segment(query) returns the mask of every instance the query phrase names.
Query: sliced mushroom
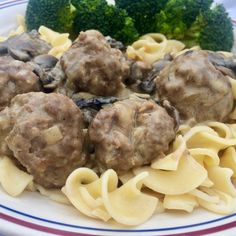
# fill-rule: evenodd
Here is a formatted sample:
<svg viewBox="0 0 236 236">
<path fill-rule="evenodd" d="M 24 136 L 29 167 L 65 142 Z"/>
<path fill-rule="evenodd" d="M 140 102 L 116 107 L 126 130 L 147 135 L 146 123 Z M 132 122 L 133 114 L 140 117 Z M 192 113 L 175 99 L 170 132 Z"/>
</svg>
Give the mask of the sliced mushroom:
<svg viewBox="0 0 236 236">
<path fill-rule="evenodd" d="M 10 37 L 5 41 L 0 43 L 0 55 L 2 54 L 3 55 L 7 53 L 15 59 L 22 61 L 29 61 L 36 56 L 43 54 L 47 54 L 51 48 L 51 46 L 46 42 L 40 39 L 39 36 L 38 31 L 34 30 L 28 33 L 24 33 L 20 35 Z"/>
</svg>

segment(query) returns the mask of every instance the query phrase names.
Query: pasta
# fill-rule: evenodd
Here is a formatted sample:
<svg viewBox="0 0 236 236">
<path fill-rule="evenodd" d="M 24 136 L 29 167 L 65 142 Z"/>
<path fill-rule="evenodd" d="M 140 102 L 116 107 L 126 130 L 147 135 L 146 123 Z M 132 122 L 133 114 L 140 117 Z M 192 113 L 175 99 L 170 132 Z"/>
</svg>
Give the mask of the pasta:
<svg viewBox="0 0 236 236">
<path fill-rule="evenodd" d="M 54 56 L 58 58 L 60 58 L 64 52 L 68 50 L 72 44 L 72 42 L 69 38 L 69 33 L 65 33 L 61 34 L 50 29 L 44 26 L 41 26 L 38 30 L 41 36 L 41 39 L 45 40 L 47 42 L 52 45 L 52 49 L 50 50 L 48 54 Z"/>
<path fill-rule="evenodd" d="M 144 181 L 144 185 L 153 190 L 160 193 L 171 195 L 177 195 L 187 193 L 192 190 L 198 187 L 205 180 L 207 176 L 207 172 L 201 165 L 197 163 L 191 155 L 187 154 L 181 156 L 179 162 L 178 169 L 174 171 L 170 171 L 155 169 L 150 168 L 152 167 L 144 167 L 133 170 L 135 174 L 139 174 L 144 171 L 148 171 L 149 175 Z M 185 180 L 183 183 L 183 179 Z"/>
<path fill-rule="evenodd" d="M 185 194 L 181 195 L 165 195 L 165 196 L 164 200 L 163 205 L 165 209 L 171 209 L 182 210 L 188 212 L 192 212 L 194 208 L 198 206 L 199 205 L 196 199 L 193 195 L 188 194 Z"/>
<path fill-rule="evenodd" d="M 224 167 L 229 168 L 233 171 L 233 173 L 232 177 L 235 178 L 236 176 L 236 152 L 234 147 L 230 147 L 226 149 L 223 153 L 220 159 L 220 166 Z"/>
<path fill-rule="evenodd" d="M 14 164 L 9 158 L 5 156 L 6 157 L 0 157 L 0 182 L 4 190 L 10 195 L 16 197 L 14 196 L 19 196 L 27 187 L 33 181 L 33 177 L 27 173 L 17 168 Z"/>
<path fill-rule="evenodd" d="M 49 52 L 48 54 L 56 57 L 59 59 L 62 55 L 63 53 L 69 49 L 72 44 L 72 42 L 69 38 L 69 33 L 67 33 L 61 34 L 50 29 L 44 26 L 41 26 L 38 30 L 40 34 L 42 39 L 51 44 L 52 48 Z M 0 37 L 0 42 L 4 41 L 9 37 L 19 35 L 25 32 L 26 32 L 25 20 L 23 16 L 19 15 L 17 17 L 17 23 L 18 27 L 14 30 L 10 31 L 9 35 L 7 37 L 1 36 Z"/>
<path fill-rule="evenodd" d="M 165 36 L 161 34 L 155 33 L 150 33 L 152 34 L 147 34 L 141 37 L 138 41 L 134 42 L 131 46 L 128 46 L 127 51 L 126 50 L 127 55 L 130 59 L 139 60 L 145 62 L 150 65 L 151 65 L 156 61 L 160 59 L 164 58 L 165 55 L 169 53 L 175 54 L 175 53 L 179 52 L 185 48 L 185 46 L 182 42 L 175 40 L 167 40 Z"/>
<path fill-rule="evenodd" d="M 140 191 L 142 185 L 143 179 L 145 179 L 148 174 L 144 172 L 128 181 L 123 185 L 117 189 L 118 179 L 117 174 L 112 170 L 108 170 L 99 178 L 92 170 L 85 168 L 80 168 L 72 173 L 68 178 L 65 186 L 62 190 L 77 209 L 90 217 L 103 219 L 105 221 L 109 220 L 112 216 L 117 222 L 129 225 L 136 225 L 145 222 L 154 212 L 158 202 L 157 198 L 145 194 Z M 145 205 L 145 208 L 140 208 L 139 206 Z"/>
<path fill-rule="evenodd" d="M 201 198 L 198 198 L 198 202 L 200 206 L 204 207 L 206 209 L 219 214 L 229 214 L 235 211 L 235 204 L 233 198 L 229 195 L 223 192 L 216 190 L 209 189 L 205 191 L 208 191 L 209 195 L 213 195 L 214 196 L 219 197 L 219 201 L 216 203 L 205 200 Z"/>
</svg>

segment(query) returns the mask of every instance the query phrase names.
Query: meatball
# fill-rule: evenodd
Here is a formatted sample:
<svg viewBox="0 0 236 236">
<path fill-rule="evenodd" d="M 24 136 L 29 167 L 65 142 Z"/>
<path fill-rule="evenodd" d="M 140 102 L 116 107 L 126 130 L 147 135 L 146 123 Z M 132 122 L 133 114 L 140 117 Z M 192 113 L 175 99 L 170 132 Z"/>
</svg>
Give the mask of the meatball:
<svg viewBox="0 0 236 236">
<path fill-rule="evenodd" d="M 89 137 L 95 149 L 95 157 L 101 172 L 106 169 L 111 168 L 115 170 L 119 173 L 122 173 L 130 169 L 150 163 L 154 159 L 162 156 L 164 152 L 168 150 L 170 142 L 175 138 L 176 130 L 174 118 L 168 115 L 167 111 L 162 107 L 156 104 L 154 101 L 135 98 L 114 103 L 113 105 L 100 110 L 92 122 L 89 128 Z"/>
<path fill-rule="evenodd" d="M 24 33 L 20 35 L 13 36 L 9 38 L 5 41 L 0 43 L 0 55 L 6 53 L 13 57 L 14 58 L 21 61 L 29 61 L 33 58 L 39 55 L 43 54 L 47 54 L 51 48 L 51 47 L 48 43 L 43 40 L 40 39 L 39 34 L 36 30 L 34 30 L 28 33 Z"/>
<path fill-rule="evenodd" d="M 158 96 L 161 100 L 166 99 L 170 101 L 172 105 L 176 107 L 180 114 L 181 120 L 187 120 L 194 117 L 196 121 L 200 122 L 208 120 L 225 121 L 232 110 L 233 106 L 233 96 L 230 82 L 228 77 L 226 76 L 219 70 L 212 63 L 209 59 L 209 53 L 201 50 L 199 51 L 189 51 L 184 54 L 179 56 L 173 60 L 174 61 L 164 68 L 156 79 L 156 87 Z"/>
<path fill-rule="evenodd" d="M 34 181 L 39 184 L 47 188 L 56 187 L 63 187 L 68 176 L 73 170 L 84 165 L 86 160 L 82 152 L 83 139 L 82 124 L 82 115 L 79 108 L 75 105 L 71 99 L 63 95 L 54 93 L 46 94 L 40 92 L 36 93 L 32 93 L 17 95 L 12 101 L 8 111 L 8 118 L 10 121 L 9 125 L 11 126 L 10 130 L 5 139 L 9 149 L 11 150 L 14 156 L 28 172 L 34 176 Z M 7 113 L 3 111 L 4 115 Z"/>
<path fill-rule="evenodd" d="M 75 90 L 75 92 L 81 91 L 88 92 L 92 93 L 92 94 L 104 96 L 109 95 L 113 95 L 119 91 L 123 86 L 122 82 L 129 74 L 129 67 L 128 63 L 120 50 L 111 47 L 108 43 L 106 39 L 100 32 L 93 30 L 89 30 L 85 32 L 81 32 L 79 36 L 75 41 L 70 49 L 62 56 L 61 60 L 61 64 L 64 71 L 67 77 L 67 85 Z"/>
<path fill-rule="evenodd" d="M 40 89 L 40 85 L 38 76 L 33 72 L 33 67 L 23 62 L 15 60 L 9 57 L 0 57 L 0 94 L 1 98 L 0 103 L 0 110 L 1 110 L 7 106 L 10 102 L 10 101 L 15 95 L 34 91 L 39 91 Z"/>
</svg>

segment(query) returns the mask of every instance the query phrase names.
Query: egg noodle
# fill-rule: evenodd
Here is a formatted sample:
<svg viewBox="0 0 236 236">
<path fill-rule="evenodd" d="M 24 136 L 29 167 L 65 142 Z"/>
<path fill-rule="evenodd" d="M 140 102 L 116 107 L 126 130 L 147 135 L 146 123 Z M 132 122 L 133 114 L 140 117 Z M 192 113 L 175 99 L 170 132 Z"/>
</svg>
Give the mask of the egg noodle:
<svg viewBox="0 0 236 236">
<path fill-rule="evenodd" d="M 118 176 L 114 170 L 108 169 L 100 177 L 90 168 L 78 168 L 70 174 L 62 190 L 47 190 L 33 182 L 33 176 L 19 169 L 9 157 L 4 156 L 0 157 L 0 182 L 3 188 L 9 195 L 16 197 L 26 190 L 31 191 L 37 191 L 53 200 L 61 203 L 73 205 L 80 212 L 89 217 L 106 221 L 113 219 L 119 223 L 132 226 L 141 224 L 148 220 L 153 214 L 167 210 L 179 210 L 191 213 L 196 207 L 201 207 L 218 214 L 229 214 L 235 211 L 235 205 L 236 189 L 233 183 L 236 178 L 236 124 L 228 124 L 209 121 L 192 126 L 185 124 L 180 126 L 175 139 L 167 154 L 163 154 L 163 158 L 155 160 L 148 166 L 136 168 L 122 176 Z M 180 41 L 168 40 L 162 34 L 149 34 L 144 36 L 127 49 L 127 55 L 131 58 L 145 61 L 150 64 L 163 57 L 167 53 L 181 53 L 185 46 Z M 42 26 L 39 30 L 41 37 L 53 46 L 50 54 L 59 57 L 72 45 L 68 34 L 60 34 Z M 233 94 L 236 99 L 236 82 L 231 79 Z M 10 34 L 14 35 L 20 33 L 24 26 L 22 22 L 16 31 Z M 236 119 L 236 110 L 231 115 L 231 119 Z M 122 185 L 117 184 L 121 181 Z"/>
<path fill-rule="evenodd" d="M 52 46 L 52 49 L 50 50 L 48 54 L 56 57 L 59 59 L 63 53 L 69 49 L 72 44 L 72 42 L 69 38 L 69 33 L 65 33 L 61 34 L 50 29 L 44 26 L 41 26 L 38 31 L 42 40 L 44 40 Z M 18 26 L 16 30 L 11 31 L 7 37 L 0 36 L 0 42 L 5 40 L 9 37 L 19 35 L 25 32 L 26 30 L 25 24 L 25 20 L 23 16 L 19 15 L 18 17 L 17 15 L 17 22 Z"/>
</svg>

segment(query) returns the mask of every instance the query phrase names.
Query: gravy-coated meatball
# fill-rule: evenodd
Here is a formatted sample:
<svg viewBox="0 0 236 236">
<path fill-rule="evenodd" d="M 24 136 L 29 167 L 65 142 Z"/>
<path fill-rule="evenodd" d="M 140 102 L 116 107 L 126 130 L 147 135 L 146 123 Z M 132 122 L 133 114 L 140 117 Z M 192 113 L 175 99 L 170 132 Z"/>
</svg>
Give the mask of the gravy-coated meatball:
<svg viewBox="0 0 236 236">
<path fill-rule="evenodd" d="M 82 154 L 83 137 L 82 128 L 82 116 L 79 108 L 70 99 L 63 95 L 53 93 L 49 94 L 38 92 L 18 95 L 13 99 L 9 108 L 8 113 L 11 127 L 10 131 L 5 139 L 9 149 L 13 152 L 14 157 L 26 168 L 28 172 L 34 176 L 34 181 L 39 184 L 45 187 L 59 187 L 63 186 L 69 174 L 75 169 L 82 166 L 85 162 L 85 158 Z"/>
<path fill-rule="evenodd" d="M 89 128 L 89 137 L 95 148 L 95 157 L 101 172 L 106 169 L 112 168 L 120 173 L 127 171 L 132 168 L 148 164 L 154 159 L 160 157 L 164 152 L 168 150 L 170 142 L 175 138 L 175 125 L 174 118 L 170 117 L 165 109 L 154 102 L 141 99 L 136 99 L 132 98 L 119 102 L 114 103 L 112 106 L 100 110 L 92 122 Z"/>
<path fill-rule="evenodd" d="M 215 67 L 209 59 L 208 52 L 199 50 L 201 51 L 189 51 L 184 54 L 179 56 L 173 60 L 173 62 L 164 68 L 156 79 L 156 87 L 158 96 L 161 100 L 166 99 L 170 101 L 173 106 L 175 106 L 180 113 L 181 119 L 186 120 L 192 118 L 199 122 L 208 120 L 225 121 L 232 110 L 233 106 L 233 96 L 230 82 L 228 77 Z"/>
<path fill-rule="evenodd" d="M 61 63 L 63 69 L 67 77 L 67 84 L 72 87 L 76 91 L 80 91 L 89 92 L 96 95 L 113 95 L 120 90 L 123 86 L 122 81 L 128 77 L 129 73 L 129 66 L 122 53 L 120 50 L 110 47 L 104 36 L 100 32 L 93 30 L 89 30 L 85 32 L 81 32 L 79 36 L 73 44 L 71 48 L 62 56 Z"/>
<path fill-rule="evenodd" d="M 0 103 L 0 110 L 1 110 L 7 106 L 10 102 L 10 101 L 15 95 L 34 91 L 39 91 L 40 89 L 39 79 L 37 75 L 33 72 L 33 67 L 23 62 L 16 60 L 13 59 L 9 57 L 0 57 L 0 98 L 1 96 Z"/>
</svg>

